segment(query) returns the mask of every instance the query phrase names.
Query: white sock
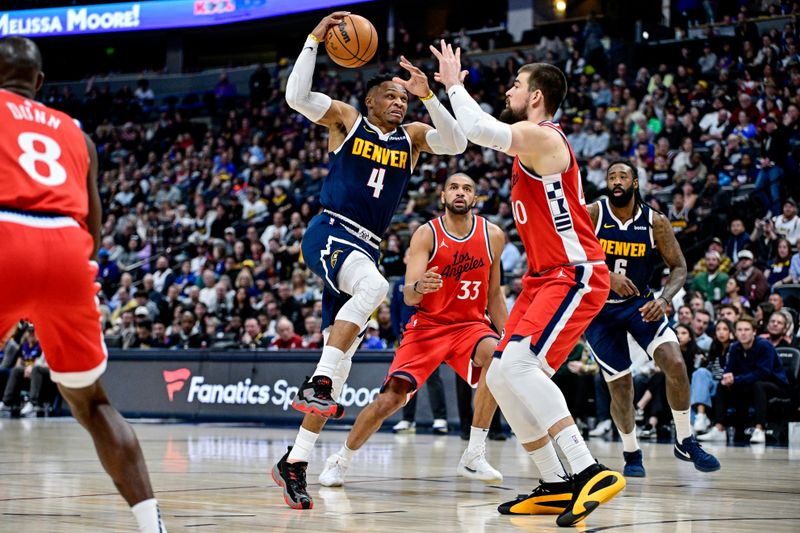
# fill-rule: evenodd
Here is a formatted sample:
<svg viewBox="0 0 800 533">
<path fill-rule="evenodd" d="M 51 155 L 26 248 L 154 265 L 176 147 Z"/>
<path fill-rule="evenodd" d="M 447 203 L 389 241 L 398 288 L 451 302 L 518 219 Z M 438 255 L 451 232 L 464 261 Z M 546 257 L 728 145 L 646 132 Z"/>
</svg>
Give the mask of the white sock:
<svg viewBox="0 0 800 533">
<path fill-rule="evenodd" d="M 581 436 L 577 426 L 573 424 L 562 430 L 555 436 L 555 440 L 566 458 L 571 470 L 572 474 L 578 474 L 596 462 Z"/>
<path fill-rule="evenodd" d="M 343 459 L 346 464 L 349 464 L 354 456 L 357 450 L 353 450 L 347 447 L 346 443 L 342 445 L 342 446 L 338 452 L 338 455 Z"/>
<path fill-rule="evenodd" d="M 130 508 L 137 522 L 139 533 L 166 533 L 166 530 L 161 519 L 160 512 L 156 498 L 152 498 L 139 502 Z"/>
<path fill-rule="evenodd" d="M 563 477 L 566 477 L 566 473 L 562 464 L 559 459 L 551 440 L 549 440 L 545 446 L 534 451 L 528 452 L 529 456 L 540 471 L 541 479 L 545 482 L 551 483 L 564 481 Z"/>
<path fill-rule="evenodd" d="M 634 452 L 639 449 L 636 434 L 635 427 L 633 432 L 627 434 L 620 431 L 620 436 L 622 440 L 624 452 Z"/>
<path fill-rule="evenodd" d="M 693 435 L 690 420 L 690 409 L 679 411 L 672 409 L 672 413 L 675 425 L 678 443 L 682 443 L 684 439 L 685 439 Z"/>
<path fill-rule="evenodd" d="M 476 452 L 479 448 L 485 445 L 485 441 L 488 434 L 488 428 L 482 428 L 471 426 L 469 443 L 468 446 L 468 451 L 472 452 Z"/>
<path fill-rule="evenodd" d="M 287 459 L 287 462 L 291 463 L 298 462 L 308 462 L 312 451 L 319 436 L 319 433 L 314 433 L 306 429 L 301 427 L 298 432 L 294 445 L 291 450 Z"/>
<path fill-rule="evenodd" d="M 324 346 L 321 357 L 315 370 L 311 378 L 321 375 L 331 378 L 334 374 L 340 362 L 344 356 L 344 352 L 336 347 L 330 346 Z"/>
</svg>

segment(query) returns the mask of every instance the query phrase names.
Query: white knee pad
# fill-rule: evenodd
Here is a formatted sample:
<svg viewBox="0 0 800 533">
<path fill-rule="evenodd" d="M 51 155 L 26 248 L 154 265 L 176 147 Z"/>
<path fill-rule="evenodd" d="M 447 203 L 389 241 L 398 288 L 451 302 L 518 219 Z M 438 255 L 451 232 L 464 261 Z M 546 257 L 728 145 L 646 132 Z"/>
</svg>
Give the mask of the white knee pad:
<svg viewBox="0 0 800 533">
<path fill-rule="evenodd" d="M 494 360 L 490 366 L 486 375 L 486 383 L 504 416 L 516 435 L 519 442 L 524 444 L 536 441 L 547 435 L 547 431 L 539 425 L 532 413 L 523 405 L 521 401 L 512 390 L 500 368 L 500 360 Z"/>
<path fill-rule="evenodd" d="M 337 282 L 340 290 L 352 296 L 344 305 L 336 315 L 336 320 L 343 320 L 360 325 L 365 324 L 376 308 L 384 301 L 389 290 L 389 283 L 380 273 L 372 259 L 360 252 L 351 252 L 346 259 L 339 272 Z"/>
<path fill-rule="evenodd" d="M 344 354 L 337 367 L 332 377 L 332 397 L 336 402 L 348 377 L 352 364 L 352 358 L 358 347 L 364 338 L 359 335 L 350 347 Z M 323 340 L 326 345 L 330 332 L 330 328 L 326 328 L 323 333 Z"/>
<path fill-rule="evenodd" d="M 560 420 L 570 415 L 563 393 L 552 381 L 543 370 L 541 362 L 530 349 L 530 336 L 519 341 L 509 342 L 504 351 L 499 366 L 506 381 L 527 410 L 531 413 L 541 428 L 547 430 Z"/>
</svg>

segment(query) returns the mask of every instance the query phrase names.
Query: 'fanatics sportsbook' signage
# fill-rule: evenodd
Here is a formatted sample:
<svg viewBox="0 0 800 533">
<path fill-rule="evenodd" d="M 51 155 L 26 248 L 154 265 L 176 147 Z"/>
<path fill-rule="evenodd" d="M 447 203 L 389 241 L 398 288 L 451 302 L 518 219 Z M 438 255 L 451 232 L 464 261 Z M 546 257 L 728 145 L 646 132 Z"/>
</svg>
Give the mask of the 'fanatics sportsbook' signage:
<svg viewBox="0 0 800 533">
<path fill-rule="evenodd" d="M 0 37 L 19 35 L 31 37 L 74 35 L 128 31 L 136 31 L 216 25 L 260 19 L 340 5 L 371 1 L 361 0 L 328 1 L 324 0 L 154 0 L 145 2 L 133 2 L 11 11 L 0 11 Z"/>
<path fill-rule="evenodd" d="M 118 410 L 126 416 L 135 417 L 202 420 L 252 421 L 282 423 L 295 422 L 303 416 L 290 406 L 298 388 L 321 355 L 319 351 L 305 351 L 263 352 L 196 350 L 111 350 L 107 370 L 102 379 Z M 352 423 L 360 411 L 377 397 L 392 361 L 393 351 L 357 352 L 348 378 L 338 400 L 347 408 L 341 423 Z M 456 406 L 455 377 L 451 369 L 443 364 L 441 371 L 447 404 Z M 418 401 L 417 422 L 423 424 L 433 420 L 427 394 L 423 392 Z M 453 408 L 447 410 L 453 424 L 458 423 L 457 410 Z M 388 419 L 388 423 L 397 422 L 401 416 L 400 411 Z"/>
</svg>

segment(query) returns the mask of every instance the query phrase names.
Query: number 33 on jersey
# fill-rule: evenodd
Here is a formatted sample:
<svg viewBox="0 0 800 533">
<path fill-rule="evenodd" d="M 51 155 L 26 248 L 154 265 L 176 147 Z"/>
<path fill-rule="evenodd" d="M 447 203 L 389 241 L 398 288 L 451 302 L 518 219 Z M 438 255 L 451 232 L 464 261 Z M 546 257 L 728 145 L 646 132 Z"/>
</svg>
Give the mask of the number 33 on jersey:
<svg viewBox="0 0 800 533">
<path fill-rule="evenodd" d="M 56 213 L 70 216 L 83 225 L 88 214 L 87 176 L 89 165 L 89 153 L 83 133 L 69 116 L 11 92 L 0 90 L 0 165 L 3 187 L 0 187 L 0 207 L 26 211 Z"/>
</svg>

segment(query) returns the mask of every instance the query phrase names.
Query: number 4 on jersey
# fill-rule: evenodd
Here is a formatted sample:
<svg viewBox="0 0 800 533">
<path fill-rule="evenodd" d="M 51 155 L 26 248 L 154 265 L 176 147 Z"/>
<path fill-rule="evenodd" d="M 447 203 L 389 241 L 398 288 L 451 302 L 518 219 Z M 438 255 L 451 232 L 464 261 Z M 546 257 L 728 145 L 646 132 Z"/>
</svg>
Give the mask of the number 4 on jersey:
<svg viewBox="0 0 800 533">
<path fill-rule="evenodd" d="M 374 198 L 379 198 L 382 190 L 384 188 L 383 183 L 386 170 L 385 168 L 379 168 L 373 169 L 368 181 L 367 186 L 374 188 L 373 195 Z"/>
</svg>

